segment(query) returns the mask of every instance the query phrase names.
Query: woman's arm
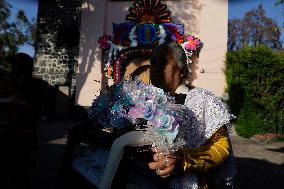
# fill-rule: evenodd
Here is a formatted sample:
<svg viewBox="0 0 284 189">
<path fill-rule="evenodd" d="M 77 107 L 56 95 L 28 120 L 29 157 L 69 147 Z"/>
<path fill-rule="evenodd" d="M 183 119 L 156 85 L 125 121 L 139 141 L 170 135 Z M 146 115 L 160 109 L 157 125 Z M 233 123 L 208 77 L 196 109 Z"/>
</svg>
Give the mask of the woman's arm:
<svg viewBox="0 0 284 189">
<path fill-rule="evenodd" d="M 183 148 L 182 151 L 184 161 L 183 165 L 183 169 L 186 170 L 192 170 L 200 172 L 206 172 L 211 169 L 217 166 L 227 159 L 229 156 L 230 148 L 229 139 L 228 135 L 224 126 L 218 130 L 209 138 L 205 144 L 199 148 Z"/>
<path fill-rule="evenodd" d="M 214 133 L 207 141 L 204 145 L 198 148 L 184 148 L 179 151 L 175 154 L 170 155 L 166 155 L 158 152 L 153 149 L 154 154 L 153 159 L 154 161 L 149 163 L 148 165 L 150 169 L 155 170 L 157 174 L 164 178 L 168 177 L 174 169 L 179 167 L 183 167 L 184 171 L 189 169 L 200 172 L 205 172 L 217 166 L 227 159 L 229 156 L 230 147 L 228 134 L 227 133 L 225 127 L 222 127 Z"/>
</svg>

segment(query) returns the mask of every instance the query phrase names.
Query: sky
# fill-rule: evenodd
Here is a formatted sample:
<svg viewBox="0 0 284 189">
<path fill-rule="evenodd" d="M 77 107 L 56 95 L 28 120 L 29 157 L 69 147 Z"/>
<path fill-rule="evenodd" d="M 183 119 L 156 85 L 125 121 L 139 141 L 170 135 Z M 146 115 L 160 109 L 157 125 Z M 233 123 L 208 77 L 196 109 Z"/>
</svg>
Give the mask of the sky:
<svg viewBox="0 0 284 189">
<path fill-rule="evenodd" d="M 284 15 L 282 10 L 284 9 L 284 5 L 282 5 L 276 6 L 275 4 L 276 0 L 228 0 L 229 5 L 228 9 L 229 11 L 229 19 L 236 18 L 242 18 L 246 12 L 254 8 L 256 8 L 261 4 L 263 4 L 263 7 L 266 12 L 266 16 L 271 18 L 278 22 L 279 27 L 280 27 L 283 34 L 282 33 L 281 40 L 283 45 L 284 43 L 284 31 L 282 23 L 284 20 Z M 19 9 L 24 10 L 24 11 L 29 18 L 35 17 L 36 19 L 37 15 L 38 1 L 36 0 L 7 0 L 8 4 L 9 3 L 13 6 L 12 13 L 14 16 Z M 34 49 L 31 47 L 27 45 L 20 47 L 20 52 L 24 52 L 32 56 L 34 56 Z"/>
<path fill-rule="evenodd" d="M 31 18 L 35 18 L 37 17 L 38 5 L 37 0 L 6 0 L 12 7 L 11 13 L 12 15 L 11 20 L 13 20 L 16 14 L 19 10 L 23 10 L 28 18 L 31 19 Z M 33 57 L 35 52 L 34 53 L 34 48 L 28 45 L 24 45 L 19 48 L 19 52 L 23 52 L 28 54 Z"/>
<path fill-rule="evenodd" d="M 282 33 L 281 38 L 281 40 L 284 47 L 284 27 L 282 23 L 284 22 L 284 13 L 283 8 L 284 10 L 284 4 L 276 6 L 275 3 L 278 0 L 228 0 L 229 4 L 228 11 L 229 15 L 229 19 L 236 18 L 243 18 L 244 14 L 248 11 L 254 8 L 257 8 L 261 3 L 263 6 L 263 8 L 267 17 L 271 18 L 277 22 L 279 27 L 280 28 Z"/>
</svg>

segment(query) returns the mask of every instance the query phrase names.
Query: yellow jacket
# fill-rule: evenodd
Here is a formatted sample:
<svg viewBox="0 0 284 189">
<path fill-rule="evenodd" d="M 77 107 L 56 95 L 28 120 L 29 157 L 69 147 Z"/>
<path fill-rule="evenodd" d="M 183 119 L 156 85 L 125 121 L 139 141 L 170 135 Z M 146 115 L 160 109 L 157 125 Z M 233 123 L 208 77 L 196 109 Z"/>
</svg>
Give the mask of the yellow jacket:
<svg viewBox="0 0 284 189">
<path fill-rule="evenodd" d="M 229 157 L 230 149 L 229 138 L 225 128 L 223 127 L 222 127 L 214 133 L 207 141 L 204 145 L 198 148 L 183 148 L 182 151 L 184 159 L 183 166 L 184 171 L 188 170 L 192 170 L 196 172 L 203 173 L 204 173 L 212 169 L 217 166 L 223 162 Z M 199 188 L 205 189 L 209 187 L 208 186 L 206 179 L 201 179 L 203 180 L 199 180 Z"/>
</svg>

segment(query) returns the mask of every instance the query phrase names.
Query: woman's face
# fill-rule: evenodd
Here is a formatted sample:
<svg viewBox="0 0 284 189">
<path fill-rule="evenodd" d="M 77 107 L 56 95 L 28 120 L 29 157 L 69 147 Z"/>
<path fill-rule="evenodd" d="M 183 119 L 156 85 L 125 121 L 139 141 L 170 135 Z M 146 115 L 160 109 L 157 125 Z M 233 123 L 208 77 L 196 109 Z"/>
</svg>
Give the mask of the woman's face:
<svg viewBox="0 0 284 189">
<path fill-rule="evenodd" d="M 168 60 L 168 64 L 165 65 L 164 70 L 164 84 L 163 89 L 166 91 L 172 93 L 170 94 L 174 94 L 179 85 L 182 83 L 182 72 L 180 68 L 179 68 L 177 63 L 173 58 L 169 58 Z"/>
</svg>

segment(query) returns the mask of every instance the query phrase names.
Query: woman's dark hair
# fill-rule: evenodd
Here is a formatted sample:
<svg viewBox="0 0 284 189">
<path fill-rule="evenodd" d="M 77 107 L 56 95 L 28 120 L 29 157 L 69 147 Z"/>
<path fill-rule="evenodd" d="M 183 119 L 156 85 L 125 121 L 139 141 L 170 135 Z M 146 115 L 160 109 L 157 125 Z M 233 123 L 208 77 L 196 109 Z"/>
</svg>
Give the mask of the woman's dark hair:
<svg viewBox="0 0 284 189">
<path fill-rule="evenodd" d="M 188 65 L 186 63 L 186 57 L 185 53 L 183 49 L 179 44 L 175 43 L 171 42 L 173 43 L 165 43 L 158 46 L 154 49 L 150 61 L 151 66 L 150 67 L 150 79 L 155 78 L 155 79 L 160 78 L 162 79 L 163 73 L 162 73 L 165 67 L 168 63 L 168 59 L 172 59 L 177 62 L 178 67 L 179 67 L 182 72 L 184 77 L 183 80 L 188 79 L 189 75 L 190 74 Z M 155 75 L 161 77 L 154 77 Z"/>
</svg>

